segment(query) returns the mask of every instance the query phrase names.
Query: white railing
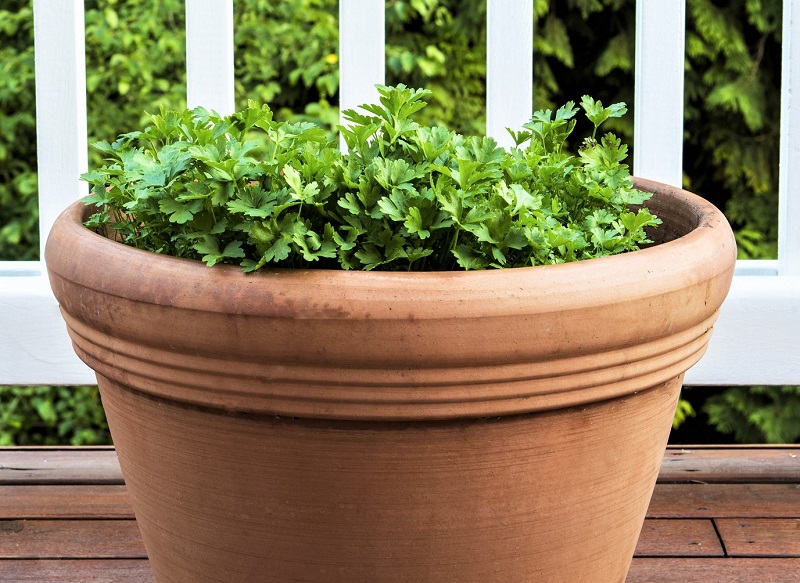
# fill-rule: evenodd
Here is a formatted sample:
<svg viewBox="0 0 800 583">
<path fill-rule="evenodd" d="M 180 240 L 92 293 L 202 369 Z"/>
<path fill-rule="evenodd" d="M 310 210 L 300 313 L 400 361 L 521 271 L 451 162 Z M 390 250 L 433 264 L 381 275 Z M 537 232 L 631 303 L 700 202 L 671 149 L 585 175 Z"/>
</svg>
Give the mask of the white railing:
<svg viewBox="0 0 800 583">
<path fill-rule="evenodd" d="M 800 0 L 785 0 L 784 9 L 779 259 L 775 261 L 739 261 L 733 287 L 723 310 L 706 359 L 687 374 L 687 384 L 800 384 L 800 52 L 793 40 L 800 40 Z M 86 192 L 76 177 L 85 170 L 87 157 L 84 37 L 84 9 L 82 0 L 34 0 L 41 245 L 58 212 Z M 685 0 L 637 0 L 634 174 L 678 185 L 681 179 Z M 74 356 L 41 262 L 0 262 L 0 384 L 93 384 L 93 374 Z M 519 127 L 531 114 L 532 60 L 532 0 L 488 0 L 487 132 L 506 144 L 505 126 Z M 233 0 L 186 0 L 188 104 L 201 104 L 224 113 L 233 110 Z M 341 105 L 343 109 L 375 99 L 374 84 L 384 82 L 384 3 L 376 0 L 340 0 Z"/>
</svg>

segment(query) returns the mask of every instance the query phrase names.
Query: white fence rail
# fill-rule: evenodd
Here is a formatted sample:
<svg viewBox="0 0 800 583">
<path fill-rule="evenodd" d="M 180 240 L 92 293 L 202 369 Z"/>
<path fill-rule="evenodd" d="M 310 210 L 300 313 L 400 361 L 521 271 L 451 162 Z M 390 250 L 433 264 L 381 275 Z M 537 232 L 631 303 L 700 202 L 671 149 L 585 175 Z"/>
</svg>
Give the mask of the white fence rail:
<svg viewBox="0 0 800 583">
<path fill-rule="evenodd" d="M 779 259 L 775 261 L 740 262 L 729 299 L 724 307 L 706 359 L 687 374 L 687 384 L 800 384 L 800 52 L 800 0 L 785 0 L 784 9 Z M 41 233 L 43 243 L 57 213 L 85 191 L 77 177 L 85 169 L 87 160 L 83 0 L 34 0 Z M 635 152 L 635 174 L 678 185 L 681 177 L 685 0 L 637 0 Z M 74 356 L 41 262 L 0 262 L 0 384 L 93 384 L 93 374 Z M 504 126 L 519 126 L 531 113 L 532 77 L 532 0 L 488 0 L 487 133 L 505 142 Z M 233 110 L 233 0 L 186 0 L 188 101 L 226 112 Z M 341 103 L 344 109 L 374 99 L 373 85 L 384 81 L 385 26 L 384 3 L 373 0 L 340 0 Z"/>
</svg>

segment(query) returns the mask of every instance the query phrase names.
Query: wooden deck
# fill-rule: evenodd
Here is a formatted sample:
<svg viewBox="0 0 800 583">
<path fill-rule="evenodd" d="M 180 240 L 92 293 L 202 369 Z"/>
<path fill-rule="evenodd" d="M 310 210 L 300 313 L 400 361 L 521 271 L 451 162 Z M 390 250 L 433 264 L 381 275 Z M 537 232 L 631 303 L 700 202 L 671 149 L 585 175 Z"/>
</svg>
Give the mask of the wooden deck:
<svg viewBox="0 0 800 583">
<path fill-rule="evenodd" d="M 628 583 L 712 582 L 773 583 L 800 582 L 800 447 L 698 447 L 668 449 L 628 579 Z M 128 500 L 113 448 L 9 448 L 0 450 L 0 581 L 48 583 L 150 583 L 154 582 Z"/>
</svg>

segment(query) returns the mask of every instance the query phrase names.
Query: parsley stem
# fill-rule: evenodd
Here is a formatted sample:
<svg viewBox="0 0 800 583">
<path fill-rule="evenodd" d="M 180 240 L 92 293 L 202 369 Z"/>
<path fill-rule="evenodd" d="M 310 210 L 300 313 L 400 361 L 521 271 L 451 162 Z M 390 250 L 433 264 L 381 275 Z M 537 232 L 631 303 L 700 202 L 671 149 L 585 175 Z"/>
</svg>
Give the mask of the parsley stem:
<svg viewBox="0 0 800 583">
<path fill-rule="evenodd" d="M 455 250 L 458 242 L 459 234 L 461 229 L 456 225 L 454 225 L 454 235 L 452 239 L 452 243 L 450 247 L 450 250 Z"/>
</svg>

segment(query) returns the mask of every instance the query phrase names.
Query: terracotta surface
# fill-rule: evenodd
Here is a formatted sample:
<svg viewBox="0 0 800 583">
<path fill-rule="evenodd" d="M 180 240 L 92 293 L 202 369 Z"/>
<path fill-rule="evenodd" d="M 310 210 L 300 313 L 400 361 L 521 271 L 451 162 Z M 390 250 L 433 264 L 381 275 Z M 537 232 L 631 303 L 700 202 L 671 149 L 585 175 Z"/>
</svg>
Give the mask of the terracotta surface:
<svg viewBox="0 0 800 583">
<path fill-rule="evenodd" d="M 735 243 L 724 217 L 707 202 L 677 189 L 640 180 L 640 186 L 658 192 L 649 205 L 666 223 L 662 231 L 681 238 L 634 253 L 566 265 L 465 273 L 383 273 L 275 270 L 244 276 L 237 267 L 207 268 L 200 263 L 153 255 L 114 243 L 81 227 L 82 206 L 72 206 L 57 221 L 45 250 L 50 277 L 78 354 L 95 369 L 132 500 L 158 582 L 439 582 L 624 581 L 662 456 L 683 372 L 701 357 L 734 272 Z"/>
<path fill-rule="evenodd" d="M 655 482 L 680 386 L 679 380 L 638 395 L 567 410 L 486 419 L 391 423 L 294 419 L 270 416 L 220 416 L 217 412 L 165 402 L 101 379 L 103 398 L 131 498 L 157 580 L 189 582 L 446 583 L 624 582 Z"/>
</svg>

